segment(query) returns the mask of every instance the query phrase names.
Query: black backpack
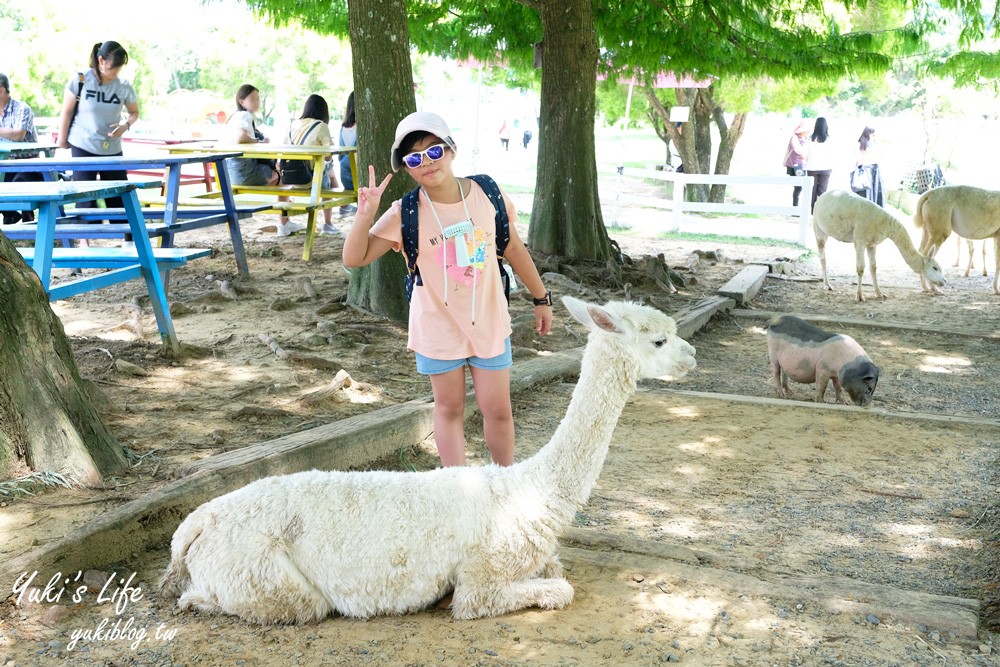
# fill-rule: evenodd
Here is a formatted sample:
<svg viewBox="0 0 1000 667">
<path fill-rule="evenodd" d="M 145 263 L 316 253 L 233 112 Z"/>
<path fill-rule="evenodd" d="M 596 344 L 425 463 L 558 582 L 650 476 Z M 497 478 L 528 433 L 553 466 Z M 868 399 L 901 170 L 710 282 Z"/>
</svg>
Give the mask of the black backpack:
<svg viewBox="0 0 1000 667">
<path fill-rule="evenodd" d="M 406 297 L 410 301 L 414 286 L 422 286 L 422 281 L 417 263 L 419 237 L 417 207 L 420 187 L 418 187 L 403 196 L 401 203 L 403 248 L 407 266 L 407 275 L 405 279 Z M 509 221 L 505 204 L 499 187 L 491 177 L 485 174 L 467 176 L 480 186 L 495 208 L 496 242 L 497 259 L 506 298 L 509 304 L 510 278 L 503 265 L 503 256 L 510 239 Z"/>
<path fill-rule="evenodd" d="M 290 160 L 279 160 L 277 163 L 280 174 L 280 182 L 283 184 L 298 185 L 303 185 L 311 183 L 313 179 L 313 169 L 309 160 L 288 159 Z M 310 134 L 320 125 L 322 121 L 316 120 L 302 136 L 298 142 L 293 142 L 289 135 L 289 145 L 303 145 Z"/>
</svg>

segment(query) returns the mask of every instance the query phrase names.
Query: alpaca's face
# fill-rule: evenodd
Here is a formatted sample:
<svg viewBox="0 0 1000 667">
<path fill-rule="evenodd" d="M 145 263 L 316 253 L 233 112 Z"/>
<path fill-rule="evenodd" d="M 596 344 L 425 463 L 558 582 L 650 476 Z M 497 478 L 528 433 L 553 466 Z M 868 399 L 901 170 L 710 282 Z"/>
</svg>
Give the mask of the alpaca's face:
<svg viewBox="0 0 1000 667">
<path fill-rule="evenodd" d="M 609 302 L 602 307 L 564 296 L 563 303 L 575 318 L 592 330 L 622 337 L 634 353 L 634 358 L 638 364 L 639 376 L 645 378 L 678 379 L 696 367 L 695 348 L 678 336 L 674 320 L 656 309 L 638 304 L 625 302 Z"/>
<path fill-rule="evenodd" d="M 667 324 L 651 330 L 647 329 L 637 330 L 634 335 L 640 353 L 638 357 L 641 377 L 669 380 L 678 380 L 696 367 L 695 348 L 676 334 L 676 325 L 672 319 L 664 315 Z"/>
<path fill-rule="evenodd" d="M 928 260 L 923 274 L 926 279 L 933 284 L 939 286 L 944 286 L 947 282 L 940 265 L 936 260 L 931 257 Z M 933 254 L 933 250 L 928 254 Z"/>
</svg>

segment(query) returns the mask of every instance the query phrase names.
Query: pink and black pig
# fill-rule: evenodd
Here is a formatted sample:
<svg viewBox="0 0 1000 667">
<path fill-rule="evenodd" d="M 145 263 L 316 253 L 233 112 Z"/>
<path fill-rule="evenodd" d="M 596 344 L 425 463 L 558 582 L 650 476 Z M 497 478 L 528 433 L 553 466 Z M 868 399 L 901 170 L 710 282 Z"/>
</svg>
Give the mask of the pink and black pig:
<svg viewBox="0 0 1000 667">
<path fill-rule="evenodd" d="M 879 369 L 871 360 L 860 345 L 850 336 L 825 331 L 791 315 L 782 315 L 772 320 L 767 331 L 768 352 L 777 394 L 785 399 L 790 397 L 788 378 L 799 383 L 816 383 L 816 403 L 823 402 L 828 382 L 832 382 L 836 393 L 836 402 L 842 403 L 842 389 L 847 392 L 854 404 L 861 406 L 869 406 L 879 379 Z"/>
</svg>

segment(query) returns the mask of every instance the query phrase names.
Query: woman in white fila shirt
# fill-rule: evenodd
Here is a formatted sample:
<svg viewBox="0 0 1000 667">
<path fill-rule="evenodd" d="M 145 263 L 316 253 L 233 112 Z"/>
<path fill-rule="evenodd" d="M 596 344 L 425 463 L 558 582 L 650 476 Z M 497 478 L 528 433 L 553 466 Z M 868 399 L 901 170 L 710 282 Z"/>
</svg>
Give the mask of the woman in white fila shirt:
<svg viewBox="0 0 1000 667">
<path fill-rule="evenodd" d="M 120 44 L 112 40 L 93 45 L 88 69 L 74 74 L 65 87 L 63 107 L 60 120 L 58 145 L 62 148 L 69 148 L 73 157 L 122 156 L 122 137 L 140 117 L 136 93 L 130 82 L 118 77 L 122 67 L 128 63 L 128 54 Z M 127 180 L 127 172 L 123 170 L 109 170 L 89 171 L 73 170 L 73 180 Z M 107 201 L 108 208 L 118 208 L 123 206 L 122 198 L 112 198 Z M 77 205 L 82 208 L 93 207 L 93 201 Z"/>
</svg>

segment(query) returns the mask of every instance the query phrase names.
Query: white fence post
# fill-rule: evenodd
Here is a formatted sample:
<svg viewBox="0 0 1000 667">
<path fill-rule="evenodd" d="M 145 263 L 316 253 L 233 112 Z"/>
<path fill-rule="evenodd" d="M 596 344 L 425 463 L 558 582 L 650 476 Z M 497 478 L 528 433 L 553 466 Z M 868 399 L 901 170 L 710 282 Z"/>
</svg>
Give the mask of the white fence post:
<svg viewBox="0 0 1000 667">
<path fill-rule="evenodd" d="M 682 217 L 685 188 L 685 183 L 684 176 L 672 173 L 674 185 L 673 192 L 672 231 L 676 233 L 679 229 Z"/>
<path fill-rule="evenodd" d="M 745 175 L 693 174 L 618 167 L 612 172 L 598 166 L 598 172 L 614 173 L 618 180 L 615 203 L 615 212 L 620 204 L 629 201 L 638 201 L 647 206 L 662 208 L 671 207 L 671 231 L 679 232 L 684 212 L 706 212 L 779 215 L 798 219 L 798 243 L 808 248 L 811 242 L 811 206 L 814 178 L 810 176 Z M 787 192 L 788 187 L 802 187 L 798 205 L 764 203 L 759 205 L 740 202 L 686 202 L 686 186 L 692 183 L 736 185 L 773 186 Z M 668 201 L 662 198 L 628 194 L 623 186 L 625 177 L 644 178 L 671 182 L 673 186 L 672 198 Z M 789 238 L 782 233 L 774 238 Z"/>
<path fill-rule="evenodd" d="M 799 235 L 799 243 L 804 246 L 808 247 L 809 237 L 809 227 L 812 196 L 814 185 L 814 178 L 810 176 L 804 177 L 807 182 L 802 189 L 799 200 L 799 222 L 800 226 Z"/>
</svg>

